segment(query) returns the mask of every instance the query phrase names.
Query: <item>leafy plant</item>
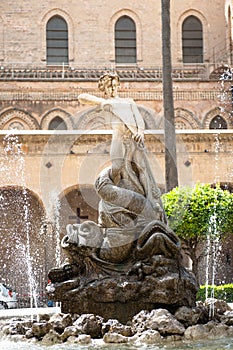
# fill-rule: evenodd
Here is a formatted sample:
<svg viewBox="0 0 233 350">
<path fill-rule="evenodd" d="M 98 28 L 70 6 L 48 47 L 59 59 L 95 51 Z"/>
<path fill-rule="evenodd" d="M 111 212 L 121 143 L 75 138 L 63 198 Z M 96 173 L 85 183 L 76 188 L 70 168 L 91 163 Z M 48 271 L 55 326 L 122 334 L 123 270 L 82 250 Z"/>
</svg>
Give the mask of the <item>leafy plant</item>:
<svg viewBox="0 0 233 350">
<path fill-rule="evenodd" d="M 177 187 L 162 196 L 164 207 L 169 223 L 169 225 L 180 238 L 186 247 L 186 252 L 190 257 L 193 263 L 193 271 L 198 280 L 198 264 L 203 252 L 199 253 L 198 246 L 200 249 L 200 243 L 206 241 L 207 234 L 214 239 L 217 236 L 221 237 L 227 233 L 233 233 L 233 194 L 226 190 L 221 189 L 219 185 L 213 187 L 209 184 L 196 184 L 193 188 L 189 187 Z"/>
</svg>

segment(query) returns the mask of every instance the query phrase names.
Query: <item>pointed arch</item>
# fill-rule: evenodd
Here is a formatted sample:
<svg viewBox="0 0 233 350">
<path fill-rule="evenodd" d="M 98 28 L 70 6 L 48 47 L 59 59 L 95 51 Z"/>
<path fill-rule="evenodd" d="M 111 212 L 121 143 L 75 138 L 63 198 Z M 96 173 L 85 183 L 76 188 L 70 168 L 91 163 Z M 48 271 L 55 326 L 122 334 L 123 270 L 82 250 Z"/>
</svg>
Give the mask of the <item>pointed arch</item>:
<svg viewBox="0 0 233 350">
<path fill-rule="evenodd" d="M 89 108 L 80 114 L 77 120 L 77 122 L 75 126 L 76 129 L 85 130 L 110 130 L 111 128 L 110 119 L 111 121 L 111 112 L 107 112 L 106 110 L 104 116 L 102 112 L 103 111 L 97 111 L 96 108 Z M 161 118 L 156 118 L 155 112 L 152 110 L 143 106 L 138 106 L 138 108 L 144 120 L 146 129 L 154 129 L 159 128 L 160 122 L 161 122 Z"/>
<path fill-rule="evenodd" d="M 181 108 L 176 108 L 175 111 L 175 124 L 177 129 L 199 129 L 201 125 L 200 124 L 193 114 L 193 113 L 185 109 Z"/>
<path fill-rule="evenodd" d="M 3 112 L 0 116 L 0 129 L 8 130 L 9 129 L 33 130 L 35 130 L 39 129 L 39 125 L 35 118 L 33 117 L 28 113 L 24 111 L 19 109 L 12 108 L 8 110 Z"/>
<path fill-rule="evenodd" d="M 41 123 L 41 129 L 44 130 L 49 130 L 50 123 L 56 118 L 61 118 L 60 119 L 60 123 L 65 122 L 64 123 L 65 126 L 66 124 L 66 129 L 71 130 L 74 128 L 73 120 L 72 119 L 70 114 L 61 109 L 57 108 L 47 112 L 42 118 Z M 58 123 L 57 123 L 58 128 L 59 127 Z M 56 120 L 59 121 L 58 119 Z M 61 127 L 62 127 L 62 125 L 60 126 Z"/>
<path fill-rule="evenodd" d="M 209 129 L 211 125 L 211 123 L 214 119 L 215 118 L 216 118 L 216 124 L 218 121 L 218 119 L 220 123 L 220 118 L 226 127 L 223 128 L 230 128 L 231 122 L 231 120 L 229 114 L 223 111 L 218 107 L 217 107 L 213 109 L 206 114 L 203 121 L 203 128 L 205 129 Z M 217 118 L 216 117 L 221 117 L 219 118 Z"/>
<path fill-rule="evenodd" d="M 220 115 L 216 115 L 210 122 L 209 127 L 209 129 L 227 129 L 228 127 L 227 128 L 227 123 L 225 119 L 221 116 Z"/>
<path fill-rule="evenodd" d="M 59 116 L 55 116 L 50 122 L 48 128 L 50 130 L 67 130 L 67 126 L 64 120 Z"/>
<path fill-rule="evenodd" d="M 104 117 L 102 111 L 97 111 L 96 108 L 89 108 L 79 114 L 77 121 L 75 125 L 75 129 L 86 130 L 93 130 L 97 129 L 102 130 L 107 130 L 111 128 L 110 124 L 106 122 L 106 116 L 110 112 L 106 112 Z"/>
</svg>

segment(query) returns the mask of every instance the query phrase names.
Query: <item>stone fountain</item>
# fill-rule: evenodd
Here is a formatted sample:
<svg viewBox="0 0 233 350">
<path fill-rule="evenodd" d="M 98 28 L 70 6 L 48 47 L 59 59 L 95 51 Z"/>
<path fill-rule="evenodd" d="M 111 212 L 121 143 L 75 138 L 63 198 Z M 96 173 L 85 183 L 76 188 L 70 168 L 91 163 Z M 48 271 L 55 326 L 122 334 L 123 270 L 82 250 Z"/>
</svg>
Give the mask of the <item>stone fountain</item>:
<svg viewBox="0 0 233 350">
<path fill-rule="evenodd" d="M 105 319 L 117 319 L 124 324 L 142 310 L 150 310 L 160 308 L 164 308 L 174 313 L 180 306 L 194 307 L 196 300 L 197 284 L 193 274 L 182 265 L 182 259 L 180 243 L 178 238 L 168 226 L 166 217 L 160 197 L 160 192 L 152 174 L 144 142 L 144 122 L 135 103 L 132 99 L 119 98 L 117 94 L 119 80 L 118 75 L 107 73 L 100 78 L 99 87 L 105 94 L 104 99 L 88 94 L 80 94 L 79 99 L 80 103 L 95 105 L 101 110 L 113 130 L 112 142 L 110 152 L 111 166 L 103 170 L 96 179 L 95 188 L 100 198 L 98 223 L 87 220 L 80 224 L 67 225 L 67 233 L 60 242 L 67 256 L 67 258 L 61 267 L 52 269 L 48 276 L 51 282 L 47 288 L 50 300 L 61 302 L 61 309 L 62 313 L 91 314 L 101 315 Z"/>
</svg>

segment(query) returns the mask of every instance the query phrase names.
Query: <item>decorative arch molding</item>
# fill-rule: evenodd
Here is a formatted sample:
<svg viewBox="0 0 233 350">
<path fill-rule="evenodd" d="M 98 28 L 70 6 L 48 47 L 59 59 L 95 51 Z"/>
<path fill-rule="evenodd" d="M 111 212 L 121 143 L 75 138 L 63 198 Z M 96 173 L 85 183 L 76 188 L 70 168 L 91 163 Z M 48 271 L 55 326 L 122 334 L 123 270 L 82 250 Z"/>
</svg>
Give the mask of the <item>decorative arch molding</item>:
<svg viewBox="0 0 233 350">
<path fill-rule="evenodd" d="M 123 16 L 127 16 L 131 18 L 135 23 L 136 27 L 136 35 L 137 55 L 137 62 L 141 61 L 143 60 L 142 55 L 142 36 L 143 34 L 141 21 L 140 20 L 136 13 L 129 9 L 122 9 L 114 14 L 111 18 L 109 22 L 108 33 L 109 31 L 109 43 L 111 43 L 110 50 L 110 60 L 111 62 L 115 62 L 115 41 L 114 39 L 115 25 L 118 19 Z"/>
<path fill-rule="evenodd" d="M 56 117 L 60 117 L 66 124 L 67 125 L 67 129 L 70 130 L 74 129 L 74 126 L 73 121 L 69 113 L 66 112 L 61 109 L 57 108 L 47 112 L 42 118 L 41 123 L 41 129 L 44 130 L 48 130 L 50 122 Z"/>
<path fill-rule="evenodd" d="M 225 75 L 224 73 L 226 73 L 226 77 L 227 79 L 227 75 L 228 73 L 231 74 L 230 72 L 231 70 L 230 66 L 224 64 L 216 68 L 212 71 L 210 72 L 209 79 L 214 80 L 218 80 L 223 76 Z"/>
<path fill-rule="evenodd" d="M 18 185 L 3 185 L 5 186 L 0 186 L 0 192 L 3 191 L 13 191 L 11 190 L 20 191 L 26 191 L 27 193 L 27 195 L 29 195 L 35 199 L 38 203 L 42 210 L 45 217 L 46 211 L 45 206 L 42 199 L 38 193 L 28 187 L 25 188 L 25 187 Z"/>
<path fill-rule="evenodd" d="M 138 108 L 144 120 L 145 124 L 145 129 L 150 130 L 158 129 L 160 127 L 161 121 L 161 117 L 157 115 L 156 114 L 154 110 L 146 108 L 143 106 L 139 106 L 138 104 Z"/>
<path fill-rule="evenodd" d="M 69 61 L 74 61 L 74 42 L 75 44 L 74 35 L 74 24 L 72 19 L 70 15 L 66 12 L 57 8 L 51 10 L 45 14 L 41 20 L 40 28 L 41 36 L 41 59 L 42 61 L 46 61 L 46 26 L 49 19 L 55 16 L 59 16 L 63 18 L 66 22 L 68 27 L 68 53 Z"/>
<path fill-rule="evenodd" d="M 207 113 L 204 118 L 203 121 L 203 128 L 205 129 L 209 129 L 210 123 L 212 119 L 218 115 L 222 117 L 226 122 L 227 124 L 227 128 L 231 128 L 231 119 L 228 113 L 223 111 L 218 107 L 215 108 Z"/>
<path fill-rule="evenodd" d="M 176 44 L 177 60 L 181 62 L 182 62 L 182 25 L 185 19 L 190 16 L 194 16 L 198 18 L 201 22 L 203 27 L 203 40 L 204 44 L 203 49 L 203 58 L 204 62 L 210 58 L 206 56 L 209 51 L 209 39 L 208 22 L 206 18 L 201 12 L 194 9 L 190 9 L 186 11 L 178 18 L 176 27 L 177 33 L 177 40 Z"/>
<path fill-rule="evenodd" d="M 111 128 L 110 119 L 111 121 L 111 113 L 106 111 L 104 117 L 102 111 L 97 111 L 96 108 L 91 108 L 87 110 L 86 110 L 80 115 L 78 120 L 75 126 L 75 129 L 86 130 L 110 130 Z M 146 108 L 142 106 L 138 106 L 138 108 L 144 120 L 146 129 L 158 129 L 161 121 L 159 117 L 156 121 L 156 116 L 154 111 Z"/>
<path fill-rule="evenodd" d="M 81 113 L 75 125 L 75 129 L 86 130 L 94 130 L 92 129 L 106 130 L 111 129 L 110 123 L 106 123 L 106 117 L 108 114 L 110 119 L 110 113 L 108 112 L 105 113 L 105 118 L 101 110 L 97 111 L 96 108 L 89 108 Z"/>
<path fill-rule="evenodd" d="M 176 108 L 174 112 L 175 112 L 175 124 L 177 124 L 177 126 L 180 124 L 184 125 L 184 128 L 187 129 L 198 129 L 202 126 L 200 124 L 193 114 L 193 113 L 185 109 L 181 108 Z"/>
<path fill-rule="evenodd" d="M 6 129 L 4 130 L 11 129 L 12 129 L 33 130 L 35 130 L 39 129 L 39 125 L 35 118 L 33 117 L 28 113 L 22 110 L 16 109 L 14 108 L 3 112 L 0 116 L 0 129 Z"/>
</svg>

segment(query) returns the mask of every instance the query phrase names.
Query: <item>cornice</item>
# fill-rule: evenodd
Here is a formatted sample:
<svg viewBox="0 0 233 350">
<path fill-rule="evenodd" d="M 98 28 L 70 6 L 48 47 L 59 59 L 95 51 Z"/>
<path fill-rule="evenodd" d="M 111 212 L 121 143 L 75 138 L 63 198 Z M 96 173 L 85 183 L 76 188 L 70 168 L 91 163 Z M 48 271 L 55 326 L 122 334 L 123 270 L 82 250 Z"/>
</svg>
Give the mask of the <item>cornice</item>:
<svg viewBox="0 0 233 350">
<path fill-rule="evenodd" d="M 19 91 L 0 91 L 0 101 L 32 101 L 30 102 L 38 101 L 61 101 L 65 102 L 74 101 L 78 101 L 78 95 L 82 92 L 93 94 L 97 96 L 101 96 L 103 95 L 96 90 L 90 89 L 79 89 L 79 91 L 60 92 L 42 91 Z M 173 97 L 175 101 L 192 101 L 219 100 L 219 96 L 220 92 L 216 90 L 190 90 L 191 91 L 185 90 L 173 90 Z M 163 101 L 163 92 L 160 88 L 159 90 L 147 91 L 132 91 L 128 90 L 126 91 L 122 91 L 119 93 L 120 97 L 127 98 L 131 98 L 137 101 Z"/>
</svg>

